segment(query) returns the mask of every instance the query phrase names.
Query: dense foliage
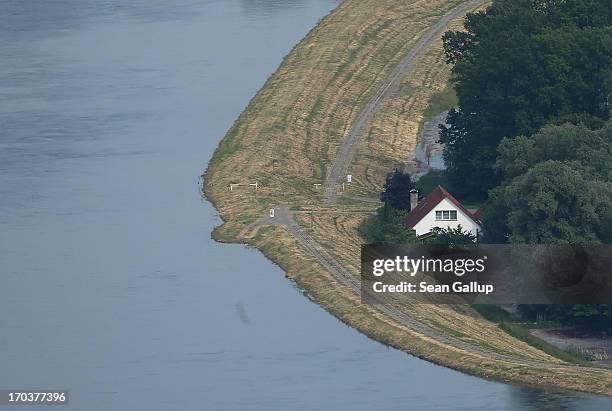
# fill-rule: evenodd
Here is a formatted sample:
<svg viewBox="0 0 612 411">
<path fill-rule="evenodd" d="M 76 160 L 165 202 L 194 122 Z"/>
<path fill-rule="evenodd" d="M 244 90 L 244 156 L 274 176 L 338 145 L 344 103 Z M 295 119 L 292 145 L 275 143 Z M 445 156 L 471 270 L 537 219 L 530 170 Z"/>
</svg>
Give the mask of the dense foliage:
<svg viewBox="0 0 612 411">
<path fill-rule="evenodd" d="M 546 124 L 569 122 L 586 125 L 591 128 L 601 127 L 610 114 L 609 97 L 612 86 L 612 0 L 496 0 L 486 11 L 470 14 L 465 21 L 465 31 L 449 32 L 444 35 L 444 45 L 448 63 L 453 64 L 453 78 L 459 101 L 459 109 L 451 111 L 448 118 L 449 127 L 442 130 L 441 141 L 446 144 L 445 155 L 451 191 L 462 198 L 485 199 L 487 190 L 500 182 L 494 168 L 498 144 L 504 137 L 513 138 L 520 135 L 530 135 Z"/>
<path fill-rule="evenodd" d="M 612 123 L 595 132 L 583 126 L 566 125 L 548 126 L 530 137 L 521 136 L 515 139 L 504 139 L 499 146 L 499 155 L 494 167 L 501 176 L 501 185 L 491 190 L 484 221 L 485 236 L 488 242 L 495 243 L 507 242 L 540 244 L 545 243 L 611 243 L 612 224 Z"/>
<path fill-rule="evenodd" d="M 453 79 L 459 102 L 459 108 L 451 111 L 447 120 L 449 127 L 442 127 L 441 140 L 445 145 L 445 160 L 448 167 L 447 178 L 452 192 L 462 198 L 488 199 L 484 221 L 485 241 L 495 243 L 610 243 L 612 228 L 612 129 L 610 121 L 610 96 L 612 89 L 612 0 L 495 0 L 486 11 L 470 14 L 464 23 L 465 31 L 449 32 L 444 35 L 444 45 L 447 61 L 453 65 Z M 612 305 L 538 306 L 520 307 L 527 318 L 545 317 L 549 320 L 585 325 L 612 325 Z"/>
<path fill-rule="evenodd" d="M 504 139 L 499 146 L 495 167 L 503 178 L 501 184 L 491 191 L 484 222 L 485 236 L 488 242 L 538 243 L 612 243 L 612 122 L 599 130 L 591 130 L 586 127 L 567 124 L 560 126 L 548 126 L 529 137 L 521 136 L 515 139 Z M 524 316 L 531 320 L 539 319 L 590 328 L 612 328 L 612 305 L 523 305 L 518 307 Z"/>
</svg>

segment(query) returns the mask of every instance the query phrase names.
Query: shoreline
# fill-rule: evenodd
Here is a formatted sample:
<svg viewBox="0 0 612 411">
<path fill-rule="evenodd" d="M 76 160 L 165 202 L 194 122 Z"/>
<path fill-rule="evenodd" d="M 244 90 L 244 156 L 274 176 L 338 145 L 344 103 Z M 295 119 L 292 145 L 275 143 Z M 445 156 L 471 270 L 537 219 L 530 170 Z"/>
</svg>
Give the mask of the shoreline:
<svg viewBox="0 0 612 411">
<path fill-rule="evenodd" d="M 317 302 L 315 298 L 310 294 L 308 289 L 301 286 L 300 283 L 290 276 L 285 268 L 277 260 L 273 254 L 269 254 L 265 249 L 261 249 L 249 243 L 235 239 L 229 241 L 225 239 L 216 239 L 211 234 L 211 238 L 220 243 L 225 244 L 241 245 L 258 250 L 270 263 L 279 268 L 285 273 L 285 278 L 293 284 L 295 288 L 307 298 L 318 305 L 335 318 L 341 323 L 355 330 L 366 337 L 378 343 L 429 363 L 433 365 L 448 368 L 465 375 L 482 379 L 493 382 L 501 383 L 517 387 L 537 389 L 544 389 L 548 391 L 560 393 L 579 393 L 596 396 L 607 397 L 612 397 L 612 394 L 605 392 L 597 392 L 577 390 L 570 388 L 563 388 L 553 384 L 532 383 L 528 382 L 510 380 L 506 380 L 480 373 L 458 367 L 450 367 L 442 362 L 437 362 L 428 357 L 417 354 L 400 346 L 396 346 L 374 336 L 368 333 L 358 326 L 352 323 L 347 321 L 326 306 Z"/>
<path fill-rule="evenodd" d="M 285 227 L 269 225 L 257 226 L 252 225 L 271 204 L 303 204 L 314 207 L 322 207 L 321 194 L 308 189 L 274 190 L 269 166 L 262 174 L 262 164 L 256 164 L 248 175 L 258 179 L 268 178 L 268 182 L 258 193 L 242 191 L 241 198 L 229 196 L 225 187 L 213 183 L 213 175 L 225 177 L 223 184 L 232 181 L 221 165 L 236 157 L 231 166 L 237 170 L 237 162 L 245 159 L 240 152 L 254 145 L 244 137 L 251 125 L 246 123 L 259 121 L 257 107 L 276 100 L 269 97 L 291 72 L 290 66 L 297 55 L 311 51 L 319 40 L 319 33 L 333 20 L 348 9 L 362 10 L 354 1 L 345 1 L 318 23 L 284 58 L 280 66 L 253 98 L 220 143 L 209 164 L 201 182 L 203 195 L 217 210 L 223 223 L 213 231 L 212 238 L 219 242 L 244 244 L 258 249 L 271 261 L 282 269 L 290 279 L 314 301 L 341 321 L 373 339 L 435 364 L 446 366 L 468 374 L 504 382 L 512 382 L 529 385 L 612 395 L 612 374 L 592 369 L 568 366 L 506 336 L 503 342 L 491 341 L 497 337 L 478 336 L 478 344 L 498 354 L 498 358 L 466 349 L 469 344 L 457 347 L 450 337 L 443 341 L 432 340 L 429 336 L 406 327 L 373 308 L 360 305 L 360 301 L 344 287 L 301 247 Z M 436 316 L 452 314 L 454 318 L 473 322 L 473 329 L 485 324 L 467 309 L 456 313 L 446 313 L 440 308 L 430 312 L 419 312 L 416 321 L 431 323 L 454 338 L 469 340 L 475 339 L 464 329 L 455 329 L 452 325 L 432 322 Z M 380 78 L 384 78 L 389 66 L 398 61 L 405 53 L 401 45 L 390 60 L 382 65 L 378 76 L 369 86 L 365 84 L 356 95 L 358 107 L 362 107 Z M 318 243 L 330 234 L 329 219 L 311 216 L 311 227 L 318 223 L 312 237 Z M 345 227 L 340 224 L 337 235 L 350 247 L 360 241 L 347 232 L 358 218 L 349 216 Z M 351 251 L 337 250 L 333 248 L 327 252 L 343 266 L 352 267 L 354 258 Z M 316 103 L 321 99 L 314 94 L 313 117 L 318 115 L 321 110 Z M 302 150 L 299 130 L 295 134 L 297 153 Z M 516 357 L 516 362 L 503 360 L 506 350 Z M 363 147 L 359 147 L 356 162 L 363 161 Z M 452 1 L 442 3 L 450 8 L 463 2 Z M 304 167 L 296 178 L 313 177 L 301 175 L 309 169 Z M 365 45 L 376 50 L 375 39 Z M 390 4 L 382 2 L 380 9 L 393 8 Z M 350 204 L 337 206 L 343 209 L 350 209 Z M 273 160 L 271 170 L 279 170 Z M 422 32 L 417 30 L 413 44 Z M 347 111 L 354 117 L 354 106 Z M 370 59 L 373 51 L 363 54 Z M 304 134 L 312 140 L 313 132 Z M 322 145 L 320 138 L 312 144 Z M 314 168 L 327 166 L 313 163 Z M 334 216 L 333 224 L 338 227 L 337 220 Z M 258 129 L 268 130 L 260 124 Z M 378 25 L 385 28 L 384 21 Z M 279 173 L 290 174 L 281 169 Z M 333 145 L 327 149 L 333 151 Z"/>
<path fill-rule="evenodd" d="M 303 286 L 300 282 L 288 274 L 288 269 L 279 260 L 278 255 L 271 253 L 265 248 L 260 248 L 247 241 L 234 238 L 230 239 L 219 237 L 215 237 L 215 230 L 211 234 L 211 238 L 220 243 L 227 244 L 242 245 L 259 251 L 271 263 L 282 270 L 285 274 L 285 278 L 291 282 L 297 290 L 298 290 L 307 298 L 318 305 L 344 325 L 351 327 L 366 337 L 375 341 L 383 345 L 403 352 L 408 355 L 430 363 L 434 365 L 452 369 L 463 374 L 470 376 L 484 379 L 488 381 L 501 383 L 519 387 L 538 389 L 561 393 L 573 393 L 575 392 L 598 396 L 611 397 L 612 393 L 608 392 L 601 392 L 585 390 L 578 390 L 574 388 L 565 388 L 552 383 L 546 384 L 539 382 L 533 382 L 517 380 L 504 379 L 497 376 L 492 376 L 485 373 L 458 366 L 450 367 L 443 361 L 437 361 L 429 357 L 410 350 L 403 346 L 393 344 L 387 340 L 367 332 L 358 325 L 347 320 L 339 313 L 332 310 L 327 306 L 319 302 L 310 292 L 308 288 Z"/>
</svg>

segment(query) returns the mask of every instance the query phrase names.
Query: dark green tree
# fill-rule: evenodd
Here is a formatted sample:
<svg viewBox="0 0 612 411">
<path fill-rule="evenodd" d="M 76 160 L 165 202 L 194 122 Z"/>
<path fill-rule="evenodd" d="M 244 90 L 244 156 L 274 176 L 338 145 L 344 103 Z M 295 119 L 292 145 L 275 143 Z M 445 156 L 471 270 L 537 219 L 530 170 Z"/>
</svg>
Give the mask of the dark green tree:
<svg viewBox="0 0 612 411">
<path fill-rule="evenodd" d="M 612 125 L 608 124 L 600 130 L 594 131 L 582 126 L 566 124 L 561 126 L 548 126 L 530 137 L 521 136 L 515 139 L 504 139 L 499 146 L 499 156 L 494 166 L 502 178 L 502 183 L 491 191 L 486 207 L 484 223 L 486 241 L 494 243 L 506 242 L 527 243 L 584 243 L 597 242 L 608 243 L 610 238 L 609 228 L 612 223 L 611 211 L 612 201 Z"/>
<path fill-rule="evenodd" d="M 380 200 L 386 204 L 388 203 L 392 208 L 399 210 L 406 210 L 410 208 L 410 192 L 414 187 L 413 183 L 409 174 L 402 171 L 396 168 L 393 172 L 388 174 L 384 186 L 384 190 L 380 195 Z"/>
<path fill-rule="evenodd" d="M 503 200 L 503 208 L 507 209 L 506 221 L 510 242 L 517 243 L 546 244 L 557 243 L 599 243 L 598 228 L 601 221 L 601 213 L 608 207 L 612 207 L 612 184 L 587 179 L 581 172 L 562 162 L 550 160 L 538 164 L 522 175 L 513 179 L 511 183 L 500 186 L 497 190 L 502 194 L 498 197 Z M 484 219 L 486 224 L 490 219 Z"/>
</svg>

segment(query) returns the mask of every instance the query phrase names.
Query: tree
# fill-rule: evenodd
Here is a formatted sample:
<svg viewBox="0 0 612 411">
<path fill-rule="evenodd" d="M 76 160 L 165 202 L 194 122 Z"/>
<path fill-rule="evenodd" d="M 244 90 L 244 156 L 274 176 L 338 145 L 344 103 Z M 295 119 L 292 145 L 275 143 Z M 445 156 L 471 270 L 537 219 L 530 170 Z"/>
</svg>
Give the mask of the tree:
<svg viewBox="0 0 612 411">
<path fill-rule="evenodd" d="M 546 126 L 531 136 L 520 136 L 514 139 L 505 138 L 499 145 L 495 168 L 505 182 L 523 174 L 540 162 L 551 160 L 563 162 L 581 170 L 585 175 L 593 178 L 608 179 L 612 174 L 612 155 L 610 151 L 612 146 L 612 123 L 608 123 L 600 130 L 594 131 L 584 126 L 577 126 L 567 123 L 563 125 L 552 125 Z"/>
<path fill-rule="evenodd" d="M 502 185 L 499 189 L 503 194 L 504 208 L 508 210 L 506 221 L 509 231 L 509 241 L 515 243 L 547 244 L 556 243 L 599 243 L 598 228 L 601 221 L 600 213 L 612 205 L 612 184 L 589 180 L 579 171 L 559 161 L 550 160 L 538 164 L 506 185 Z"/>
<path fill-rule="evenodd" d="M 502 183 L 490 192 L 483 223 L 486 242 L 547 243 L 574 243 L 609 242 L 612 217 L 612 123 L 600 130 L 592 131 L 586 127 L 566 124 L 561 126 L 548 126 L 530 137 L 521 136 L 515 139 L 504 139 L 499 146 L 495 167 L 502 178 Z"/>
<path fill-rule="evenodd" d="M 387 203 L 393 208 L 399 210 L 405 210 L 410 209 L 410 192 L 414 187 L 413 183 L 409 174 L 402 171 L 396 168 L 393 172 L 388 174 L 384 186 L 384 190 L 380 195 L 380 200 L 385 203 Z"/>
</svg>

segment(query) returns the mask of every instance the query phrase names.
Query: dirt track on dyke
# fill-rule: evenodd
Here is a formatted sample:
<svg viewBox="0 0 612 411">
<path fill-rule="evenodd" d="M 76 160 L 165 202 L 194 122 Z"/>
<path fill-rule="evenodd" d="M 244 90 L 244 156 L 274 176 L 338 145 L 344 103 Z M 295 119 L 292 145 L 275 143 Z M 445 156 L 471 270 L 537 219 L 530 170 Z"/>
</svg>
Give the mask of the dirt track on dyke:
<svg viewBox="0 0 612 411">
<path fill-rule="evenodd" d="M 275 225 L 284 227 L 298 242 L 311 255 L 341 284 L 359 296 L 361 292 L 359 280 L 347 270 L 333 257 L 326 251 L 302 228 L 298 225 L 293 216 L 295 212 L 284 206 L 279 206 L 275 208 L 275 216 L 272 218 L 268 215 L 262 217 L 244 230 L 249 231 L 259 226 Z M 583 367 L 564 364 L 562 365 L 544 362 L 522 361 L 515 357 L 501 354 L 453 337 L 443 333 L 403 313 L 392 306 L 382 304 L 376 305 L 377 309 L 393 320 L 424 336 L 434 339 L 439 342 L 452 346 L 473 354 L 516 365 L 533 366 L 549 369 L 560 368 L 588 369 Z"/>
<path fill-rule="evenodd" d="M 453 20 L 485 3 L 483 0 L 472 0 L 457 7 L 443 17 L 424 33 L 409 53 L 395 68 L 383 82 L 378 90 L 355 119 L 350 130 L 339 149 L 326 179 L 324 201 L 328 203 L 335 203 L 338 196 L 338 188 L 347 171 L 356 151 L 358 141 L 362 135 L 366 126 L 380 108 L 382 102 L 396 92 L 402 80 L 413 67 L 419 56 L 432 42 L 438 33 L 442 30 Z"/>
</svg>

